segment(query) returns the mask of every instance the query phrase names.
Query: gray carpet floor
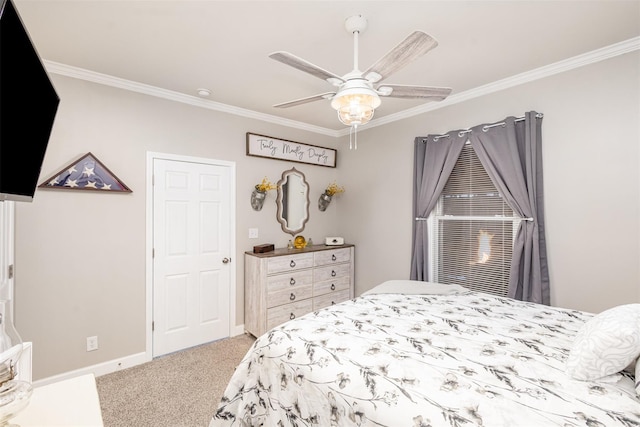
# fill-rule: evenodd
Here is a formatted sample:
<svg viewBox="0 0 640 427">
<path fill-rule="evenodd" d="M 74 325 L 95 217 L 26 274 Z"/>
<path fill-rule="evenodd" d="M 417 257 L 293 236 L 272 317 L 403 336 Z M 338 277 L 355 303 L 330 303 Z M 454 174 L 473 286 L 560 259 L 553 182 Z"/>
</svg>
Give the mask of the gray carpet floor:
<svg viewBox="0 0 640 427">
<path fill-rule="evenodd" d="M 255 340 L 251 335 L 244 334 L 156 358 L 150 362 L 98 377 L 96 381 L 104 425 L 106 427 L 207 427 L 234 370 Z"/>
</svg>

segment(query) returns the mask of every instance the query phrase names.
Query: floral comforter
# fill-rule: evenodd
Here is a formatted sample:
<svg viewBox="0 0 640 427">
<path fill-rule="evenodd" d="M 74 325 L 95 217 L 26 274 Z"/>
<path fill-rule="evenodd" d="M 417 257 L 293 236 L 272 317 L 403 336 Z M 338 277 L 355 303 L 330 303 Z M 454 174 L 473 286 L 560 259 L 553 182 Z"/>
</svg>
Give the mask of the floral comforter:
<svg viewBox="0 0 640 427">
<path fill-rule="evenodd" d="M 465 426 L 591 426 L 640 426 L 640 401 L 636 395 L 631 374 L 617 374 L 597 382 L 574 381 L 563 372 L 574 334 L 593 314 L 523 302 L 474 292 L 462 292 L 454 295 L 433 295 L 369 294 L 307 315 L 286 323 L 259 337 L 237 368 L 211 421 L 210 426 L 385 426 L 393 427 Z"/>
</svg>

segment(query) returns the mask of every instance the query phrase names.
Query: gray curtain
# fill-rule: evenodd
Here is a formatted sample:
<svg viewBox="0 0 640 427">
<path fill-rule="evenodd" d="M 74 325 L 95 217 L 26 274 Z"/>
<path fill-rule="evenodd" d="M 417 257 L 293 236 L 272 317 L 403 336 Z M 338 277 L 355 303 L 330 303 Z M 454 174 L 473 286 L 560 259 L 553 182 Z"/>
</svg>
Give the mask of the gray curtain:
<svg viewBox="0 0 640 427">
<path fill-rule="evenodd" d="M 435 206 L 440 195 L 450 175 L 463 147 L 467 137 L 456 132 L 450 132 L 447 137 L 432 135 L 416 138 L 414 142 L 414 172 L 413 195 L 413 212 L 414 216 L 411 269 L 410 279 L 427 281 L 429 276 L 428 229 L 425 221 L 415 220 L 415 218 L 427 218 Z"/>
<path fill-rule="evenodd" d="M 480 161 L 494 184 L 517 215 L 524 218 L 531 218 L 531 221 L 521 221 L 514 244 L 510 274 L 508 296 L 520 300 L 550 305 L 550 294 L 544 220 L 542 165 L 541 126 L 542 118 L 534 111 L 526 113 L 524 120 L 518 120 L 514 117 L 508 117 L 498 126 L 480 125 L 471 129 L 469 139 Z"/>
<path fill-rule="evenodd" d="M 415 218 L 427 218 L 435 206 L 457 160 L 465 142 L 469 140 L 492 181 L 516 214 L 522 218 L 531 219 L 521 221 L 514 243 L 508 290 L 508 296 L 515 299 L 550 305 L 550 293 L 544 219 L 541 133 L 542 115 L 532 111 L 525 114 L 524 119 L 508 117 L 500 125 L 490 124 L 476 126 L 470 130 L 449 132 L 446 137 L 435 135 L 415 138 L 414 156 L 413 211 Z M 410 277 L 414 280 L 428 280 L 429 270 L 428 228 L 425 221 L 413 220 L 413 233 L 411 269 Z"/>
</svg>

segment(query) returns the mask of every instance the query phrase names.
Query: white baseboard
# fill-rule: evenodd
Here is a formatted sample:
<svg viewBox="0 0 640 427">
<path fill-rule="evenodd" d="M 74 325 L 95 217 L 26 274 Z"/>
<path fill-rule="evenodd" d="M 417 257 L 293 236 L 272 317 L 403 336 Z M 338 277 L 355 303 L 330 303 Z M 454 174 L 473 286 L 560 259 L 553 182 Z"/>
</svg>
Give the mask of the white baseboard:
<svg viewBox="0 0 640 427">
<path fill-rule="evenodd" d="M 71 371 L 38 380 L 33 382 L 34 387 L 40 386 L 86 374 L 93 373 L 96 377 L 134 366 L 144 363 L 149 362 L 151 359 L 147 356 L 145 352 L 135 354 L 79 369 Z"/>
<path fill-rule="evenodd" d="M 238 325 L 234 327 L 233 326 L 230 332 L 232 338 L 233 337 L 244 334 L 245 333 L 244 324 L 240 325 Z"/>
<path fill-rule="evenodd" d="M 145 363 L 151 361 L 151 357 L 145 352 L 135 354 L 131 355 L 94 365 L 41 379 L 33 382 L 34 387 L 40 386 L 90 373 L 93 373 L 95 377 L 111 373 Z M 230 332 L 232 337 L 240 335 L 244 333 L 244 325 L 242 324 L 231 328 Z"/>
</svg>

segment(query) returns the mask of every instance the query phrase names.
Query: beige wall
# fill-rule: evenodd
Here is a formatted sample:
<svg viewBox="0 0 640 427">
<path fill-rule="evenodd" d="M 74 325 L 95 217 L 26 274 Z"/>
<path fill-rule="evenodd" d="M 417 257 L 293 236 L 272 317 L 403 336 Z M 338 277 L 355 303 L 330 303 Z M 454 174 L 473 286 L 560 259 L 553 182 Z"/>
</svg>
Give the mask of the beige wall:
<svg viewBox="0 0 640 427">
<path fill-rule="evenodd" d="M 85 153 L 91 152 L 134 191 L 130 194 L 109 194 L 45 189 L 37 191 L 33 203 L 16 203 L 16 325 L 23 338 L 34 342 L 34 380 L 145 351 L 146 287 L 145 269 L 146 219 L 146 157 L 148 151 L 216 159 L 236 162 L 236 254 L 231 254 L 236 274 L 236 325 L 243 325 L 243 253 L 257 244 L 270 243 L 284 247 L 291 236 L 282 231 L 276 219 L 275 192 L 270 192 L 262 210 L 257 212 L 250 208 L 250 192 L 265 176 L 276 183 L 283 171 L 294 166 L 305 174 L 311 193 L 310 219 L 304 231 L 305 236 L 319 242 L 327 235 L 335 235 L 336 209 L 334 204 L 323 213 L 317 210 L 317 199 L 323 189 L 336 178 L 338 169 L 246 156 L 245 133 L 250 132 L 327 147 L 336 146 L 335 138 L 222 113 L 74 79 L 53 75 L 54 83 L 61 98 L 61 104 L 41 174 L 41 182 Z M 99 339 L 99 351 L 86 352 L 86 337 L 96 335 Z M 259 228 L 259 239 L 248 239 L 249 227 Z"/>
<path fill-rule="evenodd" d="M 236 235 L 237 325 L 243 324 L 243 252 L 259 242 L 284 246 L 290 236 L 282 232 L 275 218 L 275 193 L 271 193 L 262 211 L 252 212 L 248 201 L 252 187 L 265 176 L 276 182 L 283 171 L 293 166 L 305 173 L 311 188 L 311 217 L 303 234 L 319 243 L 328 235 L 343 235 L 347 242 L 356 244 L 356 295 L 389 278 L 408 278 L 411 252 L 413 137 L 471 126 L 534 110 L 544 113 L 543 133 L 547 222 L 553 304 L 596 312 L 617 304 L 640 301 L 640 243 L 639 54 L 634 53 L 394 123 L 359 132 L 359 150 L 348 150 L 348 137 L 340 139 L 248 119 L 64 77 L 52 75 L 62 101 L 41 175 L 41 181 L 84 153 L 91 151 L 134 191 L 130 194 L 103 194 L 38 189 L 33 203 L 16 203 L 16 325 L 24 339 L 34 342 L 34 380 L 106 362 L 145 351 L 145 291 L 146 151 L 210 158 L 236 162 L 237 201 Z M 245 135 L 247 131 L 339 149 L 338 169 L 334 169 L 245 156 Z M 335 198 L 325 213 L 318 212 L 316 201 L 322 189 L 336 178 L 348 191 Z M 85 338 L 99 335 L 100 350 L 86 353 Z M 248 240 L 249 227 L 259 227 L 260 239 Z"/>
<path fill-rule="evenodd" d="M 342 232 L 348 240 L 357 242 L 356 271 L 357 295 L 383 280 L 409 277 L 411 249 L 413 142 L 414 138 L 501 120 L 509 115 L 520 116 L 525 112 L 533 110 L 543 113 L 543 154 L 546 219 L 552 305 L 598 312 L 615 305 L 640 301 L 640 54 L 635 52 L 527 84 L 440 109 L 421 116 L 364 131 L 359 135 L 359 150 L 345 153 L 339 178 L 349 185 L 350 193 L 340 203 Z"/>
</svg>

